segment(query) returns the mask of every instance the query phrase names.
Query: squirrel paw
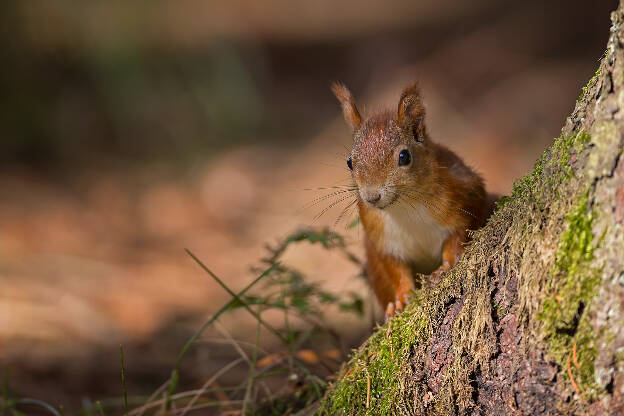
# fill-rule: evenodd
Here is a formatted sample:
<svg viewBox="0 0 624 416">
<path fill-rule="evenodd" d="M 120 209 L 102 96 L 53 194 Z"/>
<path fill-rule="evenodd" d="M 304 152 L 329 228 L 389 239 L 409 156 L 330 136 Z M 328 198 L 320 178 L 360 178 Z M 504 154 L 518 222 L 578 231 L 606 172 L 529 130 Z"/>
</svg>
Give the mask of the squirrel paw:
<svg viewBox="0 0 624 416">
<path fill-rule="evenodd" d="M 410 298 L 409 294 L 398 295 L 394 302 L 389 302 L 386 308 L 385 315 L 385 322 L 389 321 L 394 315 L 403 311 L 405 306 L 409 303 Z"/>
<path fill-rule="evenodd" d="M 387 305 L 385 312 L 385 316 L 384 321 L 387 322 L 389 321 L 391 317 L 393 317 L 396 311 L 395 303 L 393 302 L 389 302 Z"/>
<path fill-rule="evenodd" d="M 451 266 L 446 260 L 443 264 L 431 273 L 427 282 L 428 287 L 433 287 L 437 285 L 441 279 L 443 272 L 448 272 L 451 268 Z"/>
</svg>

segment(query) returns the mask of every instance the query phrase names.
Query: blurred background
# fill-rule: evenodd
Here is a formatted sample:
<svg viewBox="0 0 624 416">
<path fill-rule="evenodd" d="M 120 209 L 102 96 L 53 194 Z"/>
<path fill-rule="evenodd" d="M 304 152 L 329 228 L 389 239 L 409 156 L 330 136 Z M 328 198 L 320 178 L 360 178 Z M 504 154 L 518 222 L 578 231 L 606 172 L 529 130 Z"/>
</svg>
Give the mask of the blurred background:
<svg viewBox="0 0 624 416">
<path fill-rule="evenodd" d="M 188 247 L 230 286 L 238 290 L 251 280 L 267 243 L 274 243 L 299 226 L 328 226 L 345 235 L 351 251 L 360 253 L 358 228 L 344 229 L 351 216 L 335 224 L 341 205 L 314 219 L 333 200 L 329 199 L 306 209 L 306 204 L 326 194 L 317 188 L 343 183 L 348 176 L 345 160 L 350 144 L 349 132 L 328 86 L 337 79 L 349 85 L 365 114 L 381 106 L 395 107 L 402 88 L 413 79 L 420 80 L 428 113 L 427 124 L 432 138 L 455 150 L 483 175 L 490 191 L 507 194 L 514 180 L 523 175 L 558 133 L 583 87 L 592 76 L 605 49 L 614 1 L 527 0 L 522 2 L 429 0 L 309 1 L 255 0 L 150 2 L 35 0 L 0 2 L 0 363 L 15 394 L 38 397 L 66 409 L 77 409 L 85 399 L 120 395 L 118 345 L 124 344 L 128 391 L 148 395 L 168 377 L 178 352 L 200 323 L 230 298 L 183 250 Z M 242 311 L 223 317 L 219 331 L 210 330 L 188 358 L 185 384 L 195 387 L 237 355 L 224 338 L 252 342 L 257 323 Z M 329 291 L 360 293 L 369 306 L 367 287 L 357 278 L 358 268 L 339 255 L 303 245 L 286 252 L 284 260 Z M 344 351 L 357 344 L 372 330 L 371 319 L 328 313 L 326 323 L 342 333 Z M 268 334 L 261 339 L 267 354 L 280 348 Z M 223 383 L 233 383 L 242 376 L 232 369 Z"/>
</svg>

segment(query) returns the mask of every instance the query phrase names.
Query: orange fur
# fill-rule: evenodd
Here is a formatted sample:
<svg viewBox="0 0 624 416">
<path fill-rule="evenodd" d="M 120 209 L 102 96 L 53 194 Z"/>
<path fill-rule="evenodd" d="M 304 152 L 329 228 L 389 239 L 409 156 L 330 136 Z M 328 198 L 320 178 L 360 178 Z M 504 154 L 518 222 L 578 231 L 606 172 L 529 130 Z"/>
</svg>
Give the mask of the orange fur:
<svg viewBox="0 0 624 416">
<path fill-rule="evenodd" d="M 453 266 L 454 266 L 458 258 L 464 251 L 463 243 L 467 242 L 468 238 L 466 237 L 465 233 L 456 233 L 450 237 L 443 243 L 442 250 L 442 265 L 439 267 L 443 270 L 448 271 Z"/>
<path fill-rule="evenodd" d="M 373 289 L 380 304 L 392 309 L 386 309 L 386 315 L 391 315 L 396 312 L 400 312 L 409 299 L 414 288 L 410 265 L 391 256 L 379 252 L 368 238 L 365 238 L 365 247 L 367 258 L 367 273 L 369 282 Z"/>
<path fill-rule="evenodd" d="M 402 91 L 396 114 L 387 111 L 374 114 L 366 119 L 362 119 L 350 91 L 341 84 L 333 84 L 332 89 L 341 103 L 345 118 L 353 130 L 354 144 L 351 152 L 352 176 L 359 192 L 358 208 L 365 233 L 365 244 L 369 281 L 380 303 L 389 315 L 401 310 L 414 287 L 411 270 L 427 273 L 444 271 L 453 266 L 464 251 L 464 246 L 469 240 L 467 230 L 473 230 L 483 225 L 492 208 L 491 202 L 487 197 L 481 177 L 463 163 L 461 159 L 447 148 L 431 141 L 427 133 L 424 121 L 425 113 L 418 86 L 415 82 Z M 401 154 L 407 152 L 411 160 L 407 163 L 398 163 Z"/>
</svg>

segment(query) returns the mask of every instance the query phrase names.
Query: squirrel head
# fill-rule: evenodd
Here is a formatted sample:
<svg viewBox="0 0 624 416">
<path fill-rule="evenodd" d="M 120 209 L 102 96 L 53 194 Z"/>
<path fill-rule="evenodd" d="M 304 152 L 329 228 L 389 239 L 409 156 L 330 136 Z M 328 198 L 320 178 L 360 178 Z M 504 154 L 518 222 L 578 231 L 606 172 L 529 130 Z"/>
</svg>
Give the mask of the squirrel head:
<svg viewBox="0 0 624 416">
<path fill-rule="evenodd" d="M 363 201 L 374 208 L 383 209 L 390 206 L 399 199 L 401 195 L 409 195 L 419 192 L 419 184 L 425 183 L 431 170 L 431 152 L 424 122 L 425 111 L 421 99 L 420 90 L 417 83 L 410 84 L 401 94 L 396 113 L 388 111 L 377 112 L 366 119 L 361 117 L 352 94 L 344 85 L 336 83 L 332 85 L 332 90 L 340 102 L 345 119 L 352 129 L 354 142 L 347 164 Z"/>
</svg>

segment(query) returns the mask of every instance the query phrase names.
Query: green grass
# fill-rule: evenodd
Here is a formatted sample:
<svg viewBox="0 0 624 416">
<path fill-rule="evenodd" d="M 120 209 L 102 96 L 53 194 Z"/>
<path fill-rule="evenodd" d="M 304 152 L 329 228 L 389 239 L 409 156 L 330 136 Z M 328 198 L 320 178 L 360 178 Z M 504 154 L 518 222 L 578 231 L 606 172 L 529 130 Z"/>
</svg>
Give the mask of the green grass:
<svg viewBox="0 0 624 416">
<path fill-rule="evenodd" d="M 340 340 L 335 331 L 324 324 L 325 313 L 330 310 L 363 316 L 363 301 L 358 294 L 349 292 L 337 294 L 325 290 L 318 283 L 310 282 L 307 276 L 283 263 L 281 258 L 290 246 L 302 243 L 318 245 L 328 250 L 337 250 L 359 267 L 362 263 L 347 249 L 343 236 L 326 229 L 301 229 L 287 236 L 274 247 L 269 247 L 267 256 L 256 269 L 258 275 L 240 291 L 234 291 L 193 253 L 187 250 L 190 256 L 231 298 L 202 324 L 184 345 L 177 357 L 169 378 L 149 397 L 128 396 L 126 365 L 123 346 L 119 350 L 121 373 L 121 396 L 92 402 L 88 400 L 78 414 L 103 416 L 122 413 L 131 416 L 162 414 L 164 408 L 168 414 L 181 415 L 192 409 L 217 408 L 223 406 L 220 397 L 227 396 L 229 408 L 235 407 L 247 414 L 280 414 L 297 411 L 308 407 L 323 396 L 328 383 L 296 356 L 300 350 L 312 346 L 340 348 Z M 183 373 L 181 364 L 203 334 L 226 314 L 239 309 L 247 311 L 256 321 L 258 326 L 251 358 L 238 346 L 241 357 L 227 364 L 214 374 L 208 376 L 208 381 L 198 391 L 178 392 Z M 62 410 L 42 401 L 17 396 L 11 392 L 6 374 L 0 401 L 0 415 L 23 415 L 23 411 L 35 406 L 55 416 L 61 416 Z M 259 344 L 263 332 L 272 333 L 289 353 L 285 360 L 264 368 L 258 368 Z M 215 387 L 211 384 L 236 366 L 246 362 L 248 366 L 247 376 L 240 385 Z M 266 393 L 266 379 L 279 380 L 278 384 L 287 385 L 294 376 L 301 387 L 290 395 L 274 395 Z M 263 316 L 270 311 L 283 313 L 285 320 L 281 328 L 267 322 Z M 296 316 L 303 324 L 294 325 L 289 322 Z"/>
</svg>

